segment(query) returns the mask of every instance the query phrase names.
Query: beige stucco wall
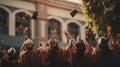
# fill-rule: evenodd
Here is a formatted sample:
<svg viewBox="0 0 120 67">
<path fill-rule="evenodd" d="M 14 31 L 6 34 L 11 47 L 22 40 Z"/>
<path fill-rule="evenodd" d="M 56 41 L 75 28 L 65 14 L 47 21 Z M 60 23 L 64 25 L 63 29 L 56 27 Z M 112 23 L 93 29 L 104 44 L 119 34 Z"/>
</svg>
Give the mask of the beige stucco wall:
<svg viewBox="0 0 120 67">
<path fill-rule="evenodd" d="M 80 33 L 81 37 L 85 42 L 85 26 L 87 25 L 83 25 L 79 22 L 82 21 L 86 21 L 82 18 L 82 14 L 81 13 L 75 14 L 77 15 L 73 17 L 72 18 L 70 14 L 71 10 L 67 10 L 59 8 L 54 7 L 47 5 L 47 15 L 48 15 L 46 19 L 48 20 L 53 18 L 54 19 L 55 19 L 61 22 L 62 24 L 62 28 L 61 26 L 62 32 L 62 38 L 64 42 L 65 40 L 64 36 L 65 37 L 63 32 L 66 30 L 67 30 L 67 25 L 72 22 L 74 22 L 80 26 Z M 9 11 L 10 10 L 5 7 L 0 5 L 0 7 L 6 10 L 7 12 L 8 10 L 9 15 L 9 35 L 10 35 L 14 36 L 15 34 L 15 14 L 19 12 L 25 12 L 29 14 L 31 17 L 32 15 L 32 13 L 31 13 L 27 10 L 36 11 L 36 7 L 35 3 L 29 1 L 27 2 L 28 1 L 14 0 L 0 0 L 0 4 L 6 5 L 19 8 L 21 9 L 16 10 L 13 12 Z M 33 20 L 31 20 L 31 31 L 32 31 L 31 33 L 33 34 L 31 35 L 33 40 L 35 37 L 35 30 L 34 32 L 35 28 L 35 21 Z M 42 27 L 40 28 L 42 32 L 41 33 L 40 35 L 44 38 L 45 34 L 44 36 L 45 30 L 44 32 L 45 28 L 44 23 L 42 23 L 38 26 Z M 69 19 L 65 21 L 61 18 L 66 18 Z M 39 21 L 42 22 L 47 22 L 45 21 Z"/>
</svg>

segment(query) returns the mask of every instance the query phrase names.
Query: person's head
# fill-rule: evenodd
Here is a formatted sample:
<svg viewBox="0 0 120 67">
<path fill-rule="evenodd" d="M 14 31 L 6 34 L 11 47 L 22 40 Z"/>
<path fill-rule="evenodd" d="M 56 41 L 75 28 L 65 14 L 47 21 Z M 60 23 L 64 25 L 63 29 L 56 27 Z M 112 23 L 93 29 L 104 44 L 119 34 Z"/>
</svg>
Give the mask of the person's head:
<svg viewBox="0 0 120 67">
<path fill-rule="evenodd" d="M 86 48 L 85 47 L 84 41 L 82 40 L 79 41 L 81 42 L 76 43 L 76 47 L 77 49 L 76 54 L 78 58 L 81 58 L 85 52 Z"/>
<path fill-rule="evenodd" d="M 112 55 L 110 49 L 108 45 L 108 39 L 106 37 L 102 36 L 99 41 L 96 51 L 97 51 L 98 55 L 100 55 L 100 59 L 103 60 L 103 59 L 107 59 Z"/>
<path fill-rule="evenodd" d="M 13 47 L 12 47 L 8 49 L 7 53 L 10 57 L 10 55 L 14 55 L 16 52 L 15 48 Z"/>
<path fill-rule="evenodd" d="M 99 39 L 98 44 L 98 45 L 105 46 L 103 47 L 108 46 L 108 39 L 105 37 L 103 36 Z"/>
<path fill-rule="evenodd" d="M 28 43 L 26 47 L 28 51 L 31 50 L 33 50 L 33 46 L 34 48 L 33 44 L 30 43 L 29 45 Z"/>
<path fill-rule="evenodd" d="M 33 41 L 29 39 L 27 39 L 24 43 L 28 51 L 29 50 L 33 50 L 34 44 L 33 46 Z"/>
<path fill-rule="evenodd" d="M 55 51 L 59 50 L 58 43 L 57 42 L 52 46 L 52 50 Z"/>
<path fill-rule="evenodd" d="M 7 50 L 7 54 L 9 58 L 9 60 L 12 60 L 17 59 L 17 52 L 14 47 L 12 47 Z"/>
<path fill-rule="evenodd" d="M 40 41 L 38 44 L 38 47 L 42 47 L 42 43 Z"/>
<path fill-rule="evenodd" d="M 80 46 L 84 46 L 85 47 L 84 41 L 82 40 L 80 40 L 80 41 L 76 43 L 76 46 L 78 49 L 82 47 Z"/>
<path fill-rule="evenodd" d="M 53 39 L 52 38 L 49 42 L 51 46 L 54 46 L 55 44 L 55 40 Z"/>
</svg>

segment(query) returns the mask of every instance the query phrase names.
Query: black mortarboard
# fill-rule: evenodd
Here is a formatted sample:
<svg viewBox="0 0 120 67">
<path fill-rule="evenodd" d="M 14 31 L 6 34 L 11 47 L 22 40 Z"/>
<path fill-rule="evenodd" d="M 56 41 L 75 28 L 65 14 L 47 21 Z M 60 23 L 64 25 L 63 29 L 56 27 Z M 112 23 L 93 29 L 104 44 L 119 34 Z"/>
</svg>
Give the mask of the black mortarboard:
<svg viewBox="0 0 120 67">
<path fill-rule="evenodd" d="M 36 20 L 38 15 L 38 12 L 37 11 L 33 13 L 32 18 L 32 19 Z"/>
<path fill-rule="evenodd" d="M 74 9 L 76 10 L 73 10 L 70 14 L 73 18 L 78 12 L 78 10 Z"/>
</svg>

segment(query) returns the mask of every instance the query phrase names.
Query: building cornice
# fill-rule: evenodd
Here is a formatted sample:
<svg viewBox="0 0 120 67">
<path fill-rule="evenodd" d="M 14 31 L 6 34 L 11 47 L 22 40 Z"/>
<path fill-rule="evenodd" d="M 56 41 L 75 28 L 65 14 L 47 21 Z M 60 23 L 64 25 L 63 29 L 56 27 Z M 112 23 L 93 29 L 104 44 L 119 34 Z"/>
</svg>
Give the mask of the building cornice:
<svg viewBox="0 0 120 67">
<path fill-rule="evenodd" d="M 62 0 L 26 0 L 24 1 L 29 1 L 34 3 L 37 4 L 45 4 L 45 5 L 57 8 L 66 10 L 71 11 L 75 9 L 77 9 L 79 13 L 82 13 L 80 8 L 79 5 L 80 4 L 72 3 Z"/>
</svg>

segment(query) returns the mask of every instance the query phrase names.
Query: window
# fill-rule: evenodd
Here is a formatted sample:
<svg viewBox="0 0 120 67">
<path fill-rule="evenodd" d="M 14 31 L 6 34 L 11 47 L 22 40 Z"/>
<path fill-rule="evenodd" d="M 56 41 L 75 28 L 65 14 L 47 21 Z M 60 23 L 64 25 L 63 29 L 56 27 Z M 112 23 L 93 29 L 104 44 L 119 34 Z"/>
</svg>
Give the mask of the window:
<svg viewBox="0 0 120 67">
<path fill-rule="evenodd" d="M 8 35 L 8 12 L 1 8 L 0 9 L 0 34 L 3 34 Z"/>
<path fill-rule="evenodd" d="M 77 38 L 77 37 L 79 34 L 79 28 L 80 30 L 79 25 L 76 25 L 78 24 L 71 22 L 73 23 L 69 23 L 67 27 L 68 32 L 71 37 L 72 35 L 72 38 Z"/>
<path fill-rule="evenodd" d="M 54 19 L 50 19 L 48 22 L 48 36 L 49 40 L 51 38 L 57 39 L 61 41 L 62 36 L 61 35 L 61 23 L 58 21 Z"/>
<path fill-rule="evenodd" d="M 15 28 L 16 28 L 15 32 L 16 36 L 20 37 L 24 35 L 27 35 L 30 39 L 31 35 L 30 24 L 30 17 L 31 19 L 30 15 L 26 14 L 28 13 L 22 12 L 20 12 L 16 14 L 16 24 Z"/>
</svg>

